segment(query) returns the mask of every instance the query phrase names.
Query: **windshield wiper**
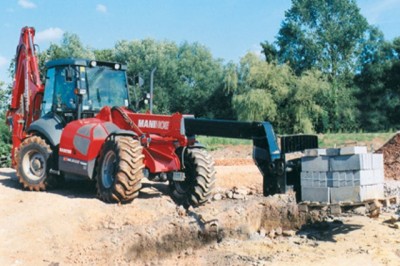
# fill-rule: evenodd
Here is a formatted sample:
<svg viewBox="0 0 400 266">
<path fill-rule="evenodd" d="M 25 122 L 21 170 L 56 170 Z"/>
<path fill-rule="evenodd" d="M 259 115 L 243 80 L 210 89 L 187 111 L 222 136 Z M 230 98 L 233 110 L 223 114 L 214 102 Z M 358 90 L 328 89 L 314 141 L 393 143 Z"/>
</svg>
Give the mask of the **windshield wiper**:
<svg viewBox="0 0 400 266">
<path fill-rule="evenodd" d="M 96 88 L 96 94 L 98 103 L 101 104 L 101 100 L 99 88 Z"/>
</svg>

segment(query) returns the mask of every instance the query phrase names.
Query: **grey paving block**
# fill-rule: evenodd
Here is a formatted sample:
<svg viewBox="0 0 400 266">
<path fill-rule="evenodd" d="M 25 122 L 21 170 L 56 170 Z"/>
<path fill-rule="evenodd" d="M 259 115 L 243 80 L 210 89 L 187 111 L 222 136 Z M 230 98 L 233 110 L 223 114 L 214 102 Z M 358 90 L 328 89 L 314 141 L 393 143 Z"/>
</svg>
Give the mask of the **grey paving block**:
<svg viewBox="0 0 400 266">
<path fill-rule="evenodd" d="M 307 157 L 317 157 L 323 155 L 327 155 L 326 150 L 327 149 L 307 149 L 305 150 L 304 151 L 304 156 Z"/>
<path fill-rule="evenodd" d="M 328 172 L 329 170 L 329 157 L 325 156 L 320 156 L 316 157 L 302 157 L 301 161 L 302 163 L 302 171 L 309 172 Z"/>
<path fill-rule="evenodd" d="M 338 148 L 328 148 L 326 149 L 306 149 L 304 152 L 304 156 L 306 157 L 310 157 L 327 156 L 336 156 L 340 155 L 340 149 Z"/>
<path fill-rule="evenodd" d="M 301 185 L 304 186 L 309 187 L 313 187 L 313 177 L 311 173 L 313 172 L 301 172 L 300 177 Z"/>
<path fill-rule="evenodd" d="M 384 163 L 383 154 L 372 154 L 372 164 L 373 164 L 372 168 L 375 170 L 382 169 L 383 171 L 384 167 Z"/>
<path fill-rule="evenodd" d="M 301 185 L 307 187 L 328 187 L 328 180 L 331 179 L 330 176 L 330 172 L 315 172 L 317 171 L 306 172 L 302 171 L 304 172 L 301 172 Z"/>
<path fill-rule="evenodd" d="M 355 186 L 357 187 L 351 186 L 353 187 L 337 187 L 331 188 L 331 203 L 337 203 L 347 201 L 355 202 L 359 202 L 361 201 L 360 194 L 360 186 Z"/>
<path fill-rule="evenodd" d="M 328 187 L 324 188 L 320 187 L 303 187 L 302 185 L 302 201 L 314 201 L 328 203 L 330 202 L 330 188 Z"/>
<path fill-rule="evenodd" d="M 366 154 L 367 152 L 367 147 L 365 146 L 353 146 L 349 147 L 344 147 L 340 149 L 340 155 L 347 155 L 362 154 Z"/>
<path fill-rule="evenodd" d="M 330 157 L 329 163 L 330 171 L 341 171 L 362 170 L 368 170 L 373 169 L 372 156 L 373 158 L 372 154 L 368 153 L 367 154 L 363 154 L 347 155 Z"/>
<path fill-rule="evenodd" d="M 333 180 L 332 175 L 331 173 L 330 178 L 328 178 L 327 183 L 327 187 L 333 187 Z"/>
<path fill-rule="evenodd" d="M 326 155 L 329 156 L 336 156 L 340 155 L 340 149 L 338 148 L 330 148 L 326 149 Z"/>
<path fill-rule="evenodd" d="M 313 180 L 309 179 L 305 179 L 307 180 L 302 180 L 301 183 L 302 186 L 309 187 L 314 187 L 314 185 Z"/>
<path fill-rule="evenodd" d="M 384 197 L 384 185 L 382 182 L 381 184 L 377 184 L 371 185 L 360 186 L 360 196 L 362 201 L 372 199 L 383 199 Z"/>
<path fill-rule="evenodd" d="M 354 175 L 354 185 L 368 185 L 379 184 L 384 182 L 384 170 L 382 169 L 376 169 L 372 170 L 364 170 L 356 171 Z"/>
<path fill-rule="evenodd" d="M 354 184 L 354 172 L 352 171 L 335 171 L 337 172 L 332 172 L 332 187 L 342 187 L 353 186 Z"/>
<path fill-rule="evenodd" d="M 332 172 L 332 187 L 343 187 L 350 186 L 371 185 L 376 184 L 383 183 L 384 179 L 384 172 L 382 168 L 377 170 L 366 170 L 340 171 Z"/>
<path fill-rule="evenodd" d="M 331 203 L 348 202 L 348 201 L 355 202 L 361 202 L 365 200 L 373 199 L 378 198 L 383 198 L 384 195 L 383 184 L 375 184 L 373 185 L 356 186 L 348 187 L 336 187 L 330 189 L 330 195 Z"/>
</svg>

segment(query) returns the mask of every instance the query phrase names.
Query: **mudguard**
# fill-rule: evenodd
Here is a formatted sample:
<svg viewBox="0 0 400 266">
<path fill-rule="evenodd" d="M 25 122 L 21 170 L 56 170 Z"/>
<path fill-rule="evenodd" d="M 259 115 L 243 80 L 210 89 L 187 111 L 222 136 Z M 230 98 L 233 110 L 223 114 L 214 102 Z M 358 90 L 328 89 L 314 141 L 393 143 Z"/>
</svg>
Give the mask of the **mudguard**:
<svg viewBox="0 0 400 266">
<path fill-rule="evenodd" d="M 98 156 L 102 146 L 109 135 L 116 134 L 120 131 L 122 135 L 126 135 L 126 132 L 120 130 L 120 128 L 113 123 L 95 118 L 90 118 L 88 119 L 77 120 L 68 124 L 64 129 L 61 136 L 61 140 L 59 148 L 59 169 L 64 172 L 79 175 L 83 177 L 93 178 L 93 174 L 97 156 Z"/>
<path fill-rule="evenodd" d="M 61 118 L 57 115 L 53 113 L 49 113 L 32 123 L 28 129 L 27 133 L 30 133 L 37 132 L 45 137 L 53 147 L 56 147 L 60 142 L 61 137 L 63 130 L 65 126 L 65 123 L 62 118 Z"/>
</svg>

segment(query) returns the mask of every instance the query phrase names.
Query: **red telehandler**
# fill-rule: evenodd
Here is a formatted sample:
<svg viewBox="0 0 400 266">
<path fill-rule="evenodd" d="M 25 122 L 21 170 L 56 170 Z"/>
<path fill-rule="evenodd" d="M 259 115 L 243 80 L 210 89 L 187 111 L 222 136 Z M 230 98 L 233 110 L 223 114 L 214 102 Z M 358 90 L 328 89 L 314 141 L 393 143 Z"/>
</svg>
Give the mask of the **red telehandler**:
<svg viewBox="0 0 400 266">
<path fill-rule="evenodd" d="M 38 63 L 34 41 L 35 29 L 31 27 L 23 27 L 15 59 L 15 77 L 10 108 L 7 114 L 7 122 L 12 131 L 12 165 L 16 170 L 19 181 L 25 189 L 40 191 L 55 186 L 66 176 L 73 176 L 85 179 L 95 179 L 99 198 L 106 202 L 129 202 L 138 196 L 143 176 L 154 181 L 169 182 L 172 198 L 179 204 L 197 206 L 207 201 L 215 184 L 215 172 L 212 159 L 203 146 L 196 141 L 195 135 L 203 135 L 253 139 L 254 145 L 253 157 L 264 178 L 264 196 L 286 191 L 286 164 L 283 153 L 316 147 L 316 138 L 312 136 L 290 136 L 281 138 L 282 153 L 278 147 L 272 127 L 268 122 L 240 122 L 217 120 L 196 119 L 192 116 L 177 113 L 170 115 L 140 114 L 129 109 L 129 103 L 126 73 L 126 66 L 116 63 L 79 59 L 63 59 L 50 61 L 46 63 L 45 85 L 41 82 Z"/>
</svg>

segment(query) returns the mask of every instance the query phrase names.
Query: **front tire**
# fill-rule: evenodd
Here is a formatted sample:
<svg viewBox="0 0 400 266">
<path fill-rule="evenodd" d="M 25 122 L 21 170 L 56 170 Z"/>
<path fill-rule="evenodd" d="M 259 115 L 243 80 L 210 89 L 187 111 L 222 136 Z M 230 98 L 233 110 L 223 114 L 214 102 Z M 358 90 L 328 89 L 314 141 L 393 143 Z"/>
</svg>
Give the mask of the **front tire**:
<svg viewBox="0 0 400 266">
<path fill-rule="evenodd" d="M 183 157 L 184 162 L 182 167 L 185 173 L 185 181 L 178 181 L 170 180 L 171 195 L 175 202 L 186 207 L 192 206 L 196 207 L 208 201 L 215 184 L 216 179 L 215 176 L 214 163 L 211 157 L 205 149 L 197 148 L 192 148 L 188 149 L 185 149 Z"/>
<path fill-rule="evenodd" d="M 141 180 L 143 177 L 143 171 L 144 166 L 143 161 L 142 147 L 139 141 L 132 138 L 133 137 L 116 136 L 108 139 L 104 144 L 101 150 L 97 165 L 96 174 L 98 197 L 105 202 L 114 203 L 126 203 L 130 202 L 138 196 L 141 185 Z"/>
<path fill-rule="evenodd" d="M 45 190 L 53 184 L 54 178 L 53 176 L 49 174 L 49 170 L 53 161 L 52 155 L 53 153 L 50 145 L 45 142 L 45 140 L 38 136 L 33 136 L 24 140 L 21 144 L 19 150 L 16 155 L 17 168 L 16 166 L 18 180 L 23 186 L 26 189 L 33 191 L 38 191 Z"/>
</svg>

